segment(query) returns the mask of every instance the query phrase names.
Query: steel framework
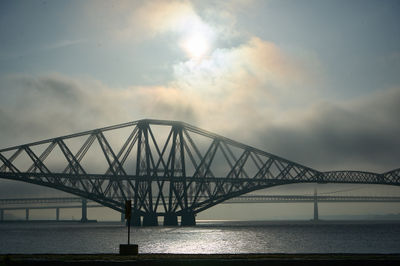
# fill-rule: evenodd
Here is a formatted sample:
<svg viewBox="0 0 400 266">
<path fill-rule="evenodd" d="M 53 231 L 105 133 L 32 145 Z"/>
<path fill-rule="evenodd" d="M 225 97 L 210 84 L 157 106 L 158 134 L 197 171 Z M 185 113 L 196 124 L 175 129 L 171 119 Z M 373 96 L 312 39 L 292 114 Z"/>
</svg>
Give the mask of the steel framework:
<svg viewBox="0 0 400 266">
<path fill-rule="evenodd" d="M 341 171 L 321 172 L 277 156 L 193 126 L 182 122 L 147 119 L 83 132 L 8 148 L 0 150 L 0 178 L 11 179 L 54 188 L 92 200 L 116 210 L 124 213 L 124 200 L 131 199 L 133 203 L 133 223 L 137 225 L 158 225 L 157 216 L 164 216 L 164 225 L 177 225 L 181 215 L 181 225 L 195 225 L 195 214 L 226 200 L 253 191 L 274 186 L 295 183 L 356 183 L 400 185 L 400 168 L 384 173 L 377 173 L 354 171 Z M 112 134 L 123 131 L 124 136 Z"/>
</svg>

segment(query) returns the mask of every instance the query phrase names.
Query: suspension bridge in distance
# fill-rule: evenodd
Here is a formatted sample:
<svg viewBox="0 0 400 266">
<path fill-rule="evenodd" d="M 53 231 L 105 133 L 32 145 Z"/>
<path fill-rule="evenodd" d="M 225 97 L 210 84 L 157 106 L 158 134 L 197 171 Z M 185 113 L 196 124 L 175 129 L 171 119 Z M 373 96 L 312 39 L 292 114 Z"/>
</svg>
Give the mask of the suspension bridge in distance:
<svg viewBox="0 0 400 266">
<path fill-rule="evenodd" d="M 179 121 L 172 121 L 144 119 L 132 122 L 54 138 L 12 147 L 0 150 L 0 178 L 20 181 L 53 188 L 90 200 L 123 213 L 125 200 L 133 201 L 131 220 L 134 225 L 158 226 L 158 217 L 164 217 L 163 225 L 177 225 L 179 215 L 182 225 L 195 225 L 196 214 L 218 204 L 251 192 L 271 187 L 297 183 L 331 183 L 400 185 L 400 168 L 382 173 L 375 173 L 363 171 L 334 171 L 322 172 L 300 164 Z"/>
</svg>

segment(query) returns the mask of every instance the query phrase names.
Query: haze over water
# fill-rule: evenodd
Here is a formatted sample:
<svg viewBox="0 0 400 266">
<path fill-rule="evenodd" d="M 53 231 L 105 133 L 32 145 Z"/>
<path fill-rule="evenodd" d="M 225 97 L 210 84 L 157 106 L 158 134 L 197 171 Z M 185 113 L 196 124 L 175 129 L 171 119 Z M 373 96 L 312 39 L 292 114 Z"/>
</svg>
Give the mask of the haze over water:
<svg viewBox="0 0 400 266">
<path fill-rule="evenodd" d="M 145 227 L 132 229 L 131 241 L 139 245 L 140 253 L 190 253 L 194 254 L 243 253 L 380 253 L 384 254 L 393 253 L 400 253 L 400 223 L 335 223 L 323 224 L 301 223 L 236 222 L 204 222 L 195 227 Z M 88 224 L 70 223 L 2 223 L 0 227 L 0 253 L 4 254 L 11 253 L 118 253 L 119 244 L 127 242 L 126 227 L 118 223 L 92 223 Z"/>
</svg>

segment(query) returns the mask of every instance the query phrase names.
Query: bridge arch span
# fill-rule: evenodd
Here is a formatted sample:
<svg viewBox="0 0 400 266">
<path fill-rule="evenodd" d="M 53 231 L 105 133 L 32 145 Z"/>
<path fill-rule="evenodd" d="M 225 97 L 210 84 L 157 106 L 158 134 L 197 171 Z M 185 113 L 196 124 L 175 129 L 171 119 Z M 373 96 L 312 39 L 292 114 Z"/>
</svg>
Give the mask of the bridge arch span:
<svg viewBox="0 0 400 266">
<path fill-rule="evenodd" d="M 143 223 L 149 225 L 157 225 L 157 216 L 164 216 L 167 223 L 175 224 L 178 216 L 182 216 L 182 223 L 190 225 L 195 222 L 194 215 L 223 201 L 253 191 L 279 185 L 298 183 L 336 183 L 400 185 L 400 168 L 384 173 L 376 173 L 357 171 L 339 171 L 321 172 L 311 168 L 182 122 L 146 119 L 59 137 L 12 147 L 0 150 L 0 178 L 16 180 L 54 188 L 92 200 L 118 211 L 123 212 L 124 201 L 130 198 L 133 202 L 133 212 L 137 224 L 143 216 Z"/>
</svg>

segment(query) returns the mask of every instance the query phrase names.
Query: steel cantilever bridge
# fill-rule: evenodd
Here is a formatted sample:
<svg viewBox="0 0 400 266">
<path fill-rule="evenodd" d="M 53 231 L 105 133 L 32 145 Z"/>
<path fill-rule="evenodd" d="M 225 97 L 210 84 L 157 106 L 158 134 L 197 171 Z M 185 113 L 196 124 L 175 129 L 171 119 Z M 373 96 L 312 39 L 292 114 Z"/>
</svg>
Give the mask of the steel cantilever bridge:
<svg viewBox="0 0 400 266">
<path fill-rule="evenodd" d="M 132 223 L 136 225 L 157 225 L 159 216 L 164 216 L 164 225 L 178 225 L 178 215 L 181 219 L 181 225 L 195 225 L 196 214 L 226 200 L 257 190 L 280 185 L 296 183 L 351 183 L 400 185 L 400 168 L 384 173 L 377 173 L 354 171 L 341 171 L 321 172 L 263 151 L 182 122 L 145 119 L 141 120 L 3 149 L 0 150 L 0 178 L 16 180 L 53 188 L 95 201 L 120 212 L 124 212 L 124 203 L 126 199 L 131 199 L 133 203 Z"/>
</svg>

